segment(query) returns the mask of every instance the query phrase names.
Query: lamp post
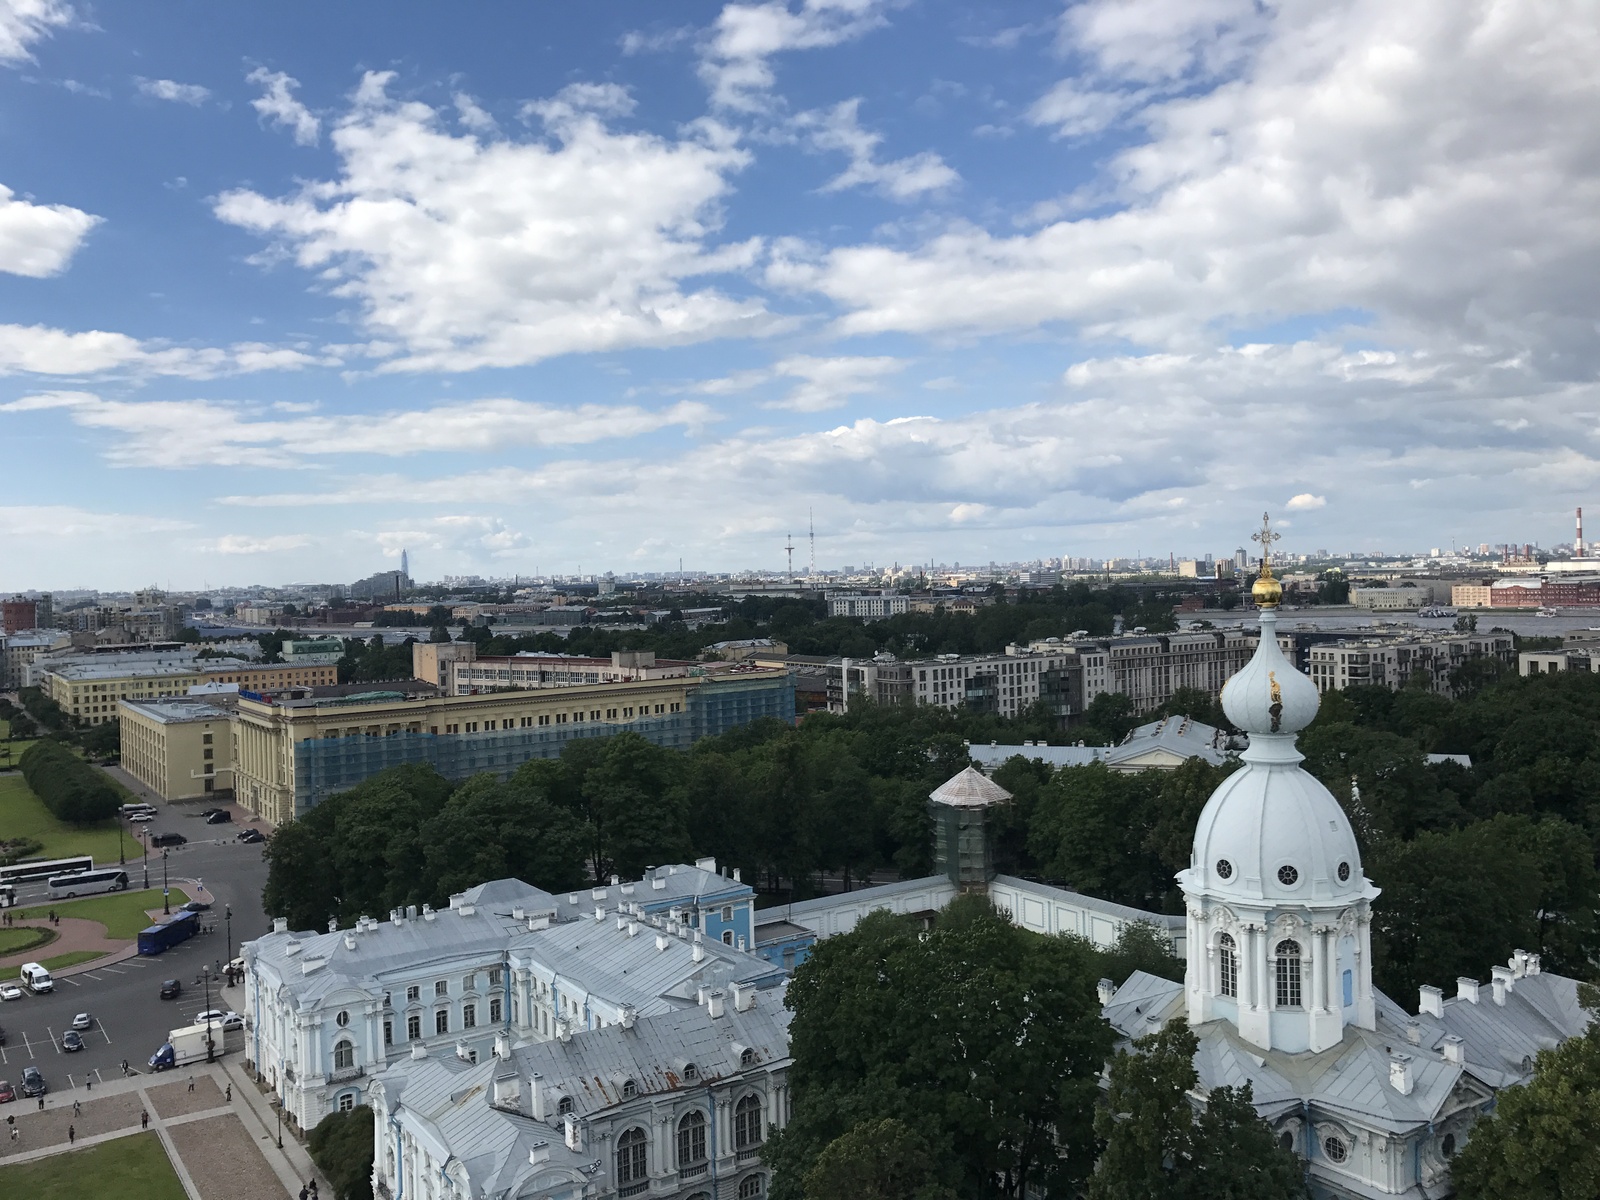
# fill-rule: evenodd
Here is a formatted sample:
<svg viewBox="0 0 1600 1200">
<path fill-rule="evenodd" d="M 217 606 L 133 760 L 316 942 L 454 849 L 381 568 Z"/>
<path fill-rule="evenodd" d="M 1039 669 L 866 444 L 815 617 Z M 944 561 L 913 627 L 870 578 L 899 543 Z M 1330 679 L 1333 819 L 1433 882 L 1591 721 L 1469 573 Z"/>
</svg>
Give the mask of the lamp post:
<svg viewBox="0 0 1600 1200">
<path fill-rule="evenodd" d="M 211 1023 L 209 995 L 209 983 L 210 971 L 202 966 L 202 974 L 204 982 L 205 1004 L 205 1010 L 207 1014 L 206 1025 L 207 1063 L 215 1061 L 214 1045 L 211 1033 Z"/>
<path fill-rule="evenodd" d="M 164 914 L 170 914 L 168 875 L 167 861 L 169 856 L 169 851 L 163 847 L 162 859 L 163 881 L 163 908 Z"/>
<path fill-rule="evenodd" d="M 227 957 L 225 961 L 231 966 L 232 959 L 231 948 L 231 905 L 225 903 L 225 918 L 227 933 Z"/>
<path fill-rule="evenodd" d="M 125 865 L 123 826 L 123 819 L 119 818 L 119 865 Z"/>
</svg>

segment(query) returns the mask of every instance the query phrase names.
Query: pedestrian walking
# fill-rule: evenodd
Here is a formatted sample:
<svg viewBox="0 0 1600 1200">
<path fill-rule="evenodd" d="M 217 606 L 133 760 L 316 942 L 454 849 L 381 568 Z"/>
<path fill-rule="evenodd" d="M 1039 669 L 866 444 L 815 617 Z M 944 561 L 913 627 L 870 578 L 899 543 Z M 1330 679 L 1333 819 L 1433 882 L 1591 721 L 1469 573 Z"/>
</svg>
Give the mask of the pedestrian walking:
<svg viewBox="0 0 1600 1200">
<path fill-rule="evenodd" d="M 188 1079 L 188 1086 L 187 1090 L 190 1092 L 195 1092 L 195 1086 L 194 1077 L 191 1075 Z"/>
<path fill-rule="evenodd" d="M 69 1124 L 68 1134 L 69 1138 L 69 1146 L 75 1143 L 75 1125 Z"/>
<path fill-rule="evenodd" d="M 309 1185 L 302 1185 L 299 1194 L 299 1200 L 307 1200 L 310 1194 Z"/>
<path fill-rule="evenodd" d="M 313 1178 L 310 1183 L 312 1200 L 318 1200 L 318 1194 L 319 1190 L 317 1181 Z"/>
<path fill-rule="evenodd" d="M 229 1103 L 231 1103 L 231 1081 L 225 1085 L 225 1100 Z"/>
<path fill-rule="evenodd" d="M 76 1117 L 80 1116 L 81 1110 L 80 1102 L 74 1098 L 73 1105 L 73 1116 Z"/>
<path fill-rule="evenodd" d="M 14 1143 L 19 1137 L 19 1131 L 14 1124 L 10 1128 L 10 1138 Z"/>
<path fill-rule="evenodd" d="M 149 1119 L 149 1114 L 147 1110 L 142 1110 L 141 1115 L 141 1127 L 144 1131 L 148 1129 Z"/>
<path fill-rule="evenodd" d="M 41 1094 L 39 1098 L 39 1102 L 38 1107 L 40 1112 L 44 1111 L 45 1106 L 44 1101 L 44 1096 Z"/>
</svg>

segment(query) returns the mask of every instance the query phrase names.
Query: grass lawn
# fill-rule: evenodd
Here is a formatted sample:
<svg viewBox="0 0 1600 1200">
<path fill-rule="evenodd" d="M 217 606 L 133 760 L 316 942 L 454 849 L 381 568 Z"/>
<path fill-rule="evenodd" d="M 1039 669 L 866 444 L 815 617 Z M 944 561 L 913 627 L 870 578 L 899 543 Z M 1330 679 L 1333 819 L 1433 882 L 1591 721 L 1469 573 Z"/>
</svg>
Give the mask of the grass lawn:
<svg viewBox="0 0 1600 1200">
<path fill-rule="evenodd" d="M 85 1150 L 60 1154 L 23 1164 L 0 1167 L 0 1194 L 26 1197 L 30 1200 L 84 1200 L 88 1197 L 116 1197 L 120 1200 L 186 1200 L 186 1194 L 155 1132 L 124 1137 Z"/>
<path fill-rule="evenodd" d="M 0 956 L 6 956 L 46 945 L 55 940 L 56 934 L 54 930 L 34 927 L 16 927 L 14 928 L 0 928 Z"/>
<path fill-rule="evenodd" d="M 16 910 L 15 914 L 19 919 L 43 917 L 53 910 L 61 916 L 99 921 L 105 926 L 110 939 L 131 940 L 152 923 L 144 910 L 161 907 L 161 889 L 157 887 L 147 890 L 115 893 L 56 904 Z M 182 889 L 174 886 L 171 890 L 170 905 L 175 911 L 190 898 Z M 135 875 L 130 869 L 130 879 Z"/>
<path fill-rule="evenodd" d="M 40 964 L 49 972 L 57 972 L 63 969 L 96 959 L 105 955 L 104 951 L 79 950 L 40 960 Z"/>
<path fill-rule="evenodd" d="M 105 822 L 83 827 L 66 824 L 58 820 L 31 791 L 20 774 L 0 775 L 0 840 L 26 836 L 42 843 L 41 858 L 56 858 L 90 853 L 98 866 L 116 862 L 118 857 L 120 821 L 114 818 Z M 133 859 L 138 859 L 139 846 L 136 839 L 124 831 L 122 838 L 123 852 Z"/>
</svg>

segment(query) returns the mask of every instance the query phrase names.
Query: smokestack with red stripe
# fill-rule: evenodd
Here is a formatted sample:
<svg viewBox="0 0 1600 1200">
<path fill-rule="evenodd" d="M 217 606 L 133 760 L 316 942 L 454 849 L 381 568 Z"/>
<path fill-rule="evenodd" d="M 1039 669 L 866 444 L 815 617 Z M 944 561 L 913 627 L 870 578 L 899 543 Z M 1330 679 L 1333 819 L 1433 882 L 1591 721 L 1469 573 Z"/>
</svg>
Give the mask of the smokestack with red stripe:
<svg viewBox="0 0 1600 1200">
<path fill-rule="evenodd" d="M 1575 550 L 1575 557 L 1580 558 L 1584 556 L 1584 543 L 1582 521 L 1582 511 L 1581 506 L 1576 509 L 1576 527 Z"/>
</svg>

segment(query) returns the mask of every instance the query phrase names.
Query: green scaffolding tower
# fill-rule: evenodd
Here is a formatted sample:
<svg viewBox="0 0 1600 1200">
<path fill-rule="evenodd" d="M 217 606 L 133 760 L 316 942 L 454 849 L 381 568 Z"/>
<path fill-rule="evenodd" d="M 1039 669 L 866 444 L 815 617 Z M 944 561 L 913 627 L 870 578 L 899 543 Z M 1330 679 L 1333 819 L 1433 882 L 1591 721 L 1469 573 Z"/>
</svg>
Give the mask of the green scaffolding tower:
<svg viewBox="0 0 1600 1200">
<path fill-rule="evenodd" d="M 962 891 L 986 889 L 994 874 L 991 846 L 988 836 L 986 809 L 1012 800 L 1011 794 L 971 766 L 930 793 L 930 810 L 934 823 L 934 859 L 936 872 L 944 874 Z"/>
</svg>

